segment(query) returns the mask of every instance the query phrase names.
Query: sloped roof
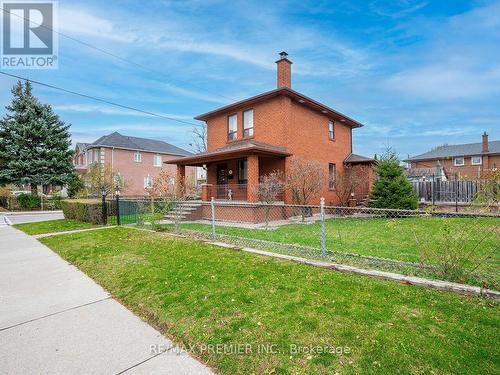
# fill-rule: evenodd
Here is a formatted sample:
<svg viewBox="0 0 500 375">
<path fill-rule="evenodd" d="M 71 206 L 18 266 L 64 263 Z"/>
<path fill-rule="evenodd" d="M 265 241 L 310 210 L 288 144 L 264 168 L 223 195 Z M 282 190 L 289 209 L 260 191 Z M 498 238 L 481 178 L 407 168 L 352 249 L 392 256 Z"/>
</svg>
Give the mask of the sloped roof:
<svg viewBox="0 0 500 375">
<path fill-rule="evenodd" d="M 284 95 L 291 97 L 294 100 L 302 104 L 333 118 L 334 120 L 338 120 L 348 126 L 355 128 L 364 126 L 362 124 L 343 114 L 298 92 L 287 87 L 282 87 L 236 102 L 231 104 L 200 115 L 194 118 L 198 120 L 205 121 L 216 115 L 233 110 L 239 107 L 248 106 L 277 96 Z"/>
<path fill-rule="evenodd" d="M 96 147 L 111 147 L 124 149 L 128 149 L 161 153 L 180 156 L 187 156 L 193 154 L 183 149 L 162 141 L 158 140 L 128 136 L 125 136 L 117 132 L 115 132 L 101 137 L 87 147 L 89 148 Z"/>
<path fill-rule="evenodd" d="M 90 144 L 88 143 L 77 142 L 75 146 L 75 149 L 79 149 L 83 151 L 87 149 Z"/>
<path fill-rule="evenodd" d="M 351 153 L 344 161 L 344 163 L 368 163 L 375 162 L 375 160 L 371 158 L 366 157 L 361 155 Z"/>
<path fill-rule="evenodd" d="M 209 151 L 191 155 L 184 158 L 173 159 L 165 162 L 167 164 L 178 164 L 189 165 L 202 164 L 211 161 L 224 160 L 239 155 L 255 153 L 260 154 L 276 156 L 287 156 L 292 155 L 287 152 L 286 148 L 265 143 L 253 140 L 245 140 L 241 141 L 232 142 L 223 147 Z"/>
<path fill-rule="evenodd" d="M 451 157 L 471 156 L 484 154 L 482 151 L 482 143 L 469 143 L 471 144 L 447 145 L 438 147 L 435 149 L 425 153 L 411 157 L 405 161 L 423 160 L 432 159 L 439 159 Z M 488 148 L 489 150 L 487 154 L 500 154 L 500 141 L 490 141 L 488 144 Z"/>
</svg>

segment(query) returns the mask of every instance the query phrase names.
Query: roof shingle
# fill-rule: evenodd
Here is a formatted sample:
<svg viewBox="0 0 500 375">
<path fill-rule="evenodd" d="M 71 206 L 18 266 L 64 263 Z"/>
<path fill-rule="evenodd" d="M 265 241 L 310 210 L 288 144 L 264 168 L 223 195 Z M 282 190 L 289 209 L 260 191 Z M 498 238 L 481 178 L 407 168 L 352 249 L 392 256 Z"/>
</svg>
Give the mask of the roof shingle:
<svg viewBox="0 0 500 375">
<path fill-rule="evenodd" d="M 115 132 L 101 137 L 87 147 L 89 148 L 96 147 L 113 147 L 117 148 L 138 150 L 162 153 L 179 156 L 187 156 L 193 154 L 183 149 L 162 141 L 144 138 L 125 136 L 117 132 Z"/>
<path fill-rule="evenodd" d="M 438 147 L 435 149 L 425 153 L 408 158 L 406 161 L 424 160 L 431 159 L 440 159 L 450 157 L 458 157 L 467 156 L 482 155 L 482 143 L 472 143 L 470 144 L 448 145 Z M 500 154 L 500 141 L 490 141 L 488 144 L 489 151 L 488 154 Z"/>
</svg>

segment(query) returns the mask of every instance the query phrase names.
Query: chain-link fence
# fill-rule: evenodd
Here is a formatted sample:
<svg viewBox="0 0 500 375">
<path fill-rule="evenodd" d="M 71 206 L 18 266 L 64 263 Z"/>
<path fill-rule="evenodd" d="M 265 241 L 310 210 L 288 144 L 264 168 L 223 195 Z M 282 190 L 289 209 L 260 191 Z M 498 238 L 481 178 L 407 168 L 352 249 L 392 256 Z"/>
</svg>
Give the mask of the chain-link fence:
<svg viewBox="0 0 500 375">
<path fill-rule="evenodd" d="M 443 213 L 427 211 L 399 210 L 327 206 L 323 202 L 318 205 L 301 205 L 250 203 L 221 201 L 205 202 L 194 201 L 161 203 L 156 201 L 137 203 L 136 222 L 143 225 L 152 224 L 157 231 L 178 231 L 189 236 L 225 242 L 234 245 L 301 257 L 360 267 L 485 286 L 495 289 L 500 289 L 499 265 L 500 259 L 498 252 L 500 245 L 500 215 L 495 213 L 486 214 L 470 213 Z"/>
<path fill-rule="evenodd" d="M 221 201 L 204 202 L 198 201 L 174 201 L 150 198 L 146 199 L 124 199 L 107 201 L 105 210 L 108 224 L 122 224 L 135 224 L 161 231 L 175 231 L 195 238 L 220 241 L 225 243 L 299 257 L 397 273 L 473 284 L 500 290 L 500 215 L 496 213 L 449 213 L 415 210 L 404 210 L 327 206 L 323 201 L 318 205 L 292 205 L 280 203 L 271 204 Z"/>
</svg>

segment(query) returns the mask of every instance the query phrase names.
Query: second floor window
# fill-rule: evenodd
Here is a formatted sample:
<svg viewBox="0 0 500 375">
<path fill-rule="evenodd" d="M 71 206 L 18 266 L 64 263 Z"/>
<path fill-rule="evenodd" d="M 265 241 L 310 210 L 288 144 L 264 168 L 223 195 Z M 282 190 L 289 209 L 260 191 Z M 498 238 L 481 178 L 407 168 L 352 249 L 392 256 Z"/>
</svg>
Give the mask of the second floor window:
<svg viewBox="0 0 500 375">
<path fill-rule="evenodd" d="M 334 123 L 333 121 L 329 121 L 328 128 L 329 134 L 329 138 L 330 140 L 334 140 L 335 136 L 334 127 Z"/>
<path fill-rule="evenodd" d="M 161 155 L 157 154 L 154 155 L 153 165 L 156 167 L 161 167 L 162 163 L 162 159 Z"/>
<path fill-rule="evenodd" d="M 228 118 L 228 140 L 236 140 L 237 138 L 237 116 L 235 113 L 234 115 L 230 115 Z"/>
<path fill-rule="evenodd" d="M 254 124 L 253 117 L 253 108 L 252 110 L 248 110 L 243 112 L 243 136 L 246 137 L 252 137 L 253 135 L 253 122 Z"/>
<path fill-rule="evenodd" d="M 481 165 L 482 163 L 482 157 L 480 156 L 472 156 L 471 159 L 471 164 L 474 165 Z"/>
<path fill-rule="evenodd" d="M 142 156 L 140 152 L 135 152 L 134 155 L 134 161 L 137 162 L 141 162 L 142 160 Z"/>
<path fill-rule="evenodd" d="M 457 166 L 464 166 L 465 162 L 464 163 L 464 159 L 463 157 L 459 157 L 454 159 L 454 165 Z"/>
<path fill-rule="evenodd" d="M 335 189 L 336 181 L 336 165 L 332 163 L 329 163 L 329 181 L 328 179 L 329 185 L 329 189 Z"/>
</svg>

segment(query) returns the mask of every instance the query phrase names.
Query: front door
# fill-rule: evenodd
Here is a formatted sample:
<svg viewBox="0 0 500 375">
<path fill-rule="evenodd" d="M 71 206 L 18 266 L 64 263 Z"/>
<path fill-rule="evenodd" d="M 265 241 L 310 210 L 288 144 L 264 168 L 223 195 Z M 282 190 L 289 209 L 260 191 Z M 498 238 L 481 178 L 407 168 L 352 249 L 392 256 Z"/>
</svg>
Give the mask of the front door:
<svg viewBox="0 0 500 375">
<path fill-rule="evenodd" d="M 228 183 L 227 164 L 221 164 L 217 165 L 217 199 L 226 199 L 227 197 L 227 185 Z"/>
</svg>

